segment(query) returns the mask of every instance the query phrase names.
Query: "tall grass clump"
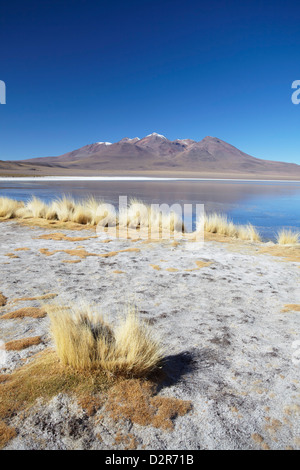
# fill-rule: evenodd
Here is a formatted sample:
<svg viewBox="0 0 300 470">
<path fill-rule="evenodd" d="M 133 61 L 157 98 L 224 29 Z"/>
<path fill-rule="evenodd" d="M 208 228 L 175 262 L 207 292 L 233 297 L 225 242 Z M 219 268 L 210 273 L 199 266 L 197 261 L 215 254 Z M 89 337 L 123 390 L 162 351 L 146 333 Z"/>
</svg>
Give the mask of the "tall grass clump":
<svg viewBox="0 0 300 470">
<path fill-rule="evenodd" d="M 52 202 L 52 203 L 48 209 L 46 216 L 47 220 L 58 220 L 62 222 L 66 222 L 72 220 L 72 218 L 75 208 L 75 204 L 74 200 L 65 196 L 61 197 L 63 198 L 59 198 Z"/>
<path fill-rule="evenodd" d="M 224 214 L 213 213 L 209 214 L 205 214 L 197 221 L 196 230 L 200 230 L 204 227 L 204 231 L 221 235 L 239 239 L 244 240 L 261 241 L 260 235 L 257 230 L 254 226 L 250 224 L 244 225 L 236 225 Z"/>
<path fill-rule="evenodd" d="M 128 207 L 122 209 L 119 213 L 119 225 L 125 227 L 134 228 L 143 227 L 148 228 L 150 224 L 151 216 L 151 211 L 150 206 L 139 200 L 134 198 L 132 198 L 129 203 Z"/>
<path fill-rule="evenodd" d="M 100 369 L 118 375 L 133 377 L 139 377 L 147 375 L 158 366 L 163 357 L 161 347 L 151 331 L 149 325 L 140 320 L 135 308 L 130 307 L 125 317 L 120 320 L 118 326 L 114 328 L 104 321 L 103 317 L 86 304 L 79 307 L 67 309 L 60 306 L 46 305 L 45 307 L 48 312 L 51 323 L 51 331 L 58 356 L 63 364 L 81 370 Z"/>
<path fill-rule="evenodd" d="M 41 200 L 35 197 L 32 197 L 30 201 L 25 204 L 25 206 L 24 210 L 28 212 L 33 218 L 45 218 L 48 208 L 46 204 Z"/>
<path fill-rule="evenodd" d="M 131 199 L 128 208 L 121 210 L 119 214 L 119 226 L 126 226 L 130 228 L 148 228 L 155 231 L 169 231 L 171 232 L 184 230 L 184 226 L 182 218 L 173 210 L 165 213 L 159 206 L 156 208 L 137 199 Z"/>
<path fill-rule="evenodd" d="M 300 232 L 294 232 L 291 230 L 283 229 L 279 231 L 278 231 L 276 239 L 278 244 L 281 245 L 288 245 L 286 244 L 292 245 L 299 244 L 300 242 Z"/>
<path fill-rule="evenodd" d="M 262 240 L 258 231 L 252 224 L 248 223 L 247 225 L 241 225 L 237 227 L 237 238 L 241 239 L 242 240 L 247 240 L 259 242 Z"/>
<path fill-rule="evenodd" d="M 24 203 L 5 197 L 0 197 L 0 217 L 6 219 L 10 219 L 16 217 L 16 212 L 22 208 L 24 207 Z"/>
<path fill-rule="evenodd" d="M 99 225 L 105 227 L 112 227 L 116 226 L 118 222 L 118 218 L 117 213 L 113 205 L 111 205 L 103 202 L 99 204 L 96 211 L 92 223 L 95 225 Z"/>
</svg>

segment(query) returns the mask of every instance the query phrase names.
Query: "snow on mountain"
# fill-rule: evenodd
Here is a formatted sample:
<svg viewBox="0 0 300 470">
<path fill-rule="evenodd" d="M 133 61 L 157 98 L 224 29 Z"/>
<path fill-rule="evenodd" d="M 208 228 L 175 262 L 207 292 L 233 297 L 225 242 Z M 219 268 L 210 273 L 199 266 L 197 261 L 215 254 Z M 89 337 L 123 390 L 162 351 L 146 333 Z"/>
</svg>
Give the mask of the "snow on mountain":
<svg viewBox="0 0 300 470">
<path fill-rule="evenodd" d="M 156 137 L 161 138 L 167 140 L 167 138 L 163 135 L 159 134 L 155 132 L 153 132 L 153 133 L 146 136 L 147 137 Z"/>
</svg>

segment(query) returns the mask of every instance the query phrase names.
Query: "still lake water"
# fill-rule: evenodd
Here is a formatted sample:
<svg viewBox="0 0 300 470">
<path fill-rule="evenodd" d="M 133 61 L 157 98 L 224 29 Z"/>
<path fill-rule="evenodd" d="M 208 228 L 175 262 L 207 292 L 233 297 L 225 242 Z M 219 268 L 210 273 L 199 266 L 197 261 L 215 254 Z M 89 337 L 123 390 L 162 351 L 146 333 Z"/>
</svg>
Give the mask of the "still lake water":
<svg viewBox="0 0 300 470">
<path fill-rule="evenodd" d="M 206 213 L 214 211 L 227 214 L 236 223 L 244 224 L 249 222 L 258 228 L 264 239 L 273 239 L 278 229 L 283 227 L 300 230 L 300 182 L 291 182 L 216 180 L 145 180 L 141 181 L 133 180 L 67 180 L 57 178 L 50 181 L 39 179 L 23 180 L 0 178 L 0 196 L 4 196 L 25 201 L 34 196 L 38 197 L 47 202 L 65 194 L 79 200 L 92 195 L 100 199 L 117 206 L 119 201 L 119 196 L 136 197 L 148 203 L 187 204 L 204 204 Z"/>
</svg>

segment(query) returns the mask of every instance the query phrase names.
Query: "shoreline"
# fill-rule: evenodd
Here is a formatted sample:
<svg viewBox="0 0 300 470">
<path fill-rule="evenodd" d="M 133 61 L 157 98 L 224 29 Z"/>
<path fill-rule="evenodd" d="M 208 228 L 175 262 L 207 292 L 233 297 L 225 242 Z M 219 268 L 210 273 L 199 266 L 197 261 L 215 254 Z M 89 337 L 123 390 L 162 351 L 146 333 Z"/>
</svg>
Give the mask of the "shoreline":
<svg viewBox="0 0 300 470">
<path fill-rule="evenodd" d="M 33 176 L 24 177 L 14 176 L 16 177 L 8 176 L 0 176 L 0 181 L 38 181 L 36 180 L 49 181 L 155 181 L 159 182 L 166 181 L 198 181 L 196 182 L 205 181 L 237 182 L 254 182 L 267 183 L 271 182 L 282 183 L 300 183 L 300 180 L 274 179 L 255 179 L 233 178 L 204 178 L 198 177 L 191 178 L 185 177 L 163 177 L 141 176 Z"/>
</svg>

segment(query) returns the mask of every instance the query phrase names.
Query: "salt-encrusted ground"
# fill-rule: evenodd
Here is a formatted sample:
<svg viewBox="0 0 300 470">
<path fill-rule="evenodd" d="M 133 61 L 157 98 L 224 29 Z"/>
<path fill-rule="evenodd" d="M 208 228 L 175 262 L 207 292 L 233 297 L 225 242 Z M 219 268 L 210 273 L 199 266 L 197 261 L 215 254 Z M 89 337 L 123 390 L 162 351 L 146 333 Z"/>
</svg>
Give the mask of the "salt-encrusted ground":
<svg viewBox="0 0 300 470">
<path fill-rule="evenodd" d="M 15 298 L 40 296 L 47 293 L 59 294 L 54 300 L 64 304 L 81 299 L 100 304 L 103 312 L 110 319 L 115 320 L 129 303 L 136 303 L 143 319 L 147 319 L 160 334 L 169 356 L 169 380 L 159 394 L 193 401 L 193 410 L 185 416 L 176 418 L 174 431 L 166 431 L 129 423 L 115 423 L 105 416 L 96 423 L 66 395 L 58 396 L 47 405 L 37 404 L 27 417 L 15 417 L 12 423 L 19 435 L 9 443 L 7 448 L 60 448 L 122 448 L 122 444 L 116 446 L 115 437 L 121 426 L 135 436 L 138 448 L 155 449 L 273 449 L 300 448 L 300 398 L 299 391 L 300 369 L 299 353 L 300 345 L 300 313 L 292 309 L 282 313 L 285 304 L 300 304 L 299 275 L 300 263 L 283 261 L 281 258 L 259 253 L 260 245 L 248 243 L 227 244 L 207 241 L 202 248 L 198 242 L 180 242 L 146 243 L 142 241 L 114 240 L 104 243 L 102 237 L 95 237 L 95 232 L 59 231 L 70 237 L 92 237 L 81 241 L 42 239 L 38 237 L 58 230 L 24 227 L 15 222 L 0 223 L 1 255 L 1 293 L 8 298 L 8 303 L 0 309 L 0 315 L 28 306 L 41 307 L 41 301 L 28 300 L 13 304 Z M 9 373 L 29 360 L 35 353 L 51 344 L 48 319 L 20 319 L 0 320 L 0 338 L 4 342 L 42 334 L 43 343 L 21 351 L 8 351 L 1 373 Z M 80 250 L 82 258 L 64 250 Z M 110 257 L 83 255 L 112 253 Z M 18 257 L 5 256 L 11 252 Z M 28 250 L 14 251 L 20 247 Z"/>
</svg>

